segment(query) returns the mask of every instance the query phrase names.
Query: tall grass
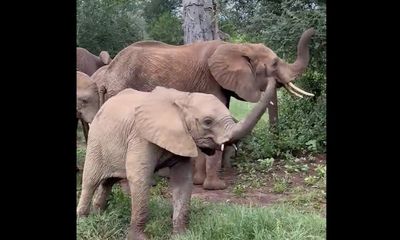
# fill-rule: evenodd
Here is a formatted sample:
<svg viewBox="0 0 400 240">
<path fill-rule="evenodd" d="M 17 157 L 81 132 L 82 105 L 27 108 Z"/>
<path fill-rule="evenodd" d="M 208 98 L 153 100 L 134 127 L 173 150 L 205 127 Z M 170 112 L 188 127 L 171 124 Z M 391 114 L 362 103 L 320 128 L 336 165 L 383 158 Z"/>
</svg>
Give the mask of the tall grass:
<svg viewBox="0 0 400 240">
<path fill-rule="evenodd" d="M 288 205 L 279 204 L 267 208 L 243 206 L 230 204 L 205 203 L 195 199 L 191 202 L 190 219 L 188 230 L 185 234 L 172 237 L 172 239 L 179 240 L 239 240 L 294 239 L 298 240 L 307 239 L 325 239 L 325 219 L 316 213 L 304 213 Z M 129 223 L 130 217 L 130 199 L 126 196 L 118 189 L 114 189 L 112 195 L 108 208 L 104 213 L 98 214 L 93 214 L 86 218 L 78 219 L 77 226 L 77 239 L 116 240 L 125 238 Z M 150 213 L 148 222 L 146 226 L 146 232 L 151 239 L 158 240 L 162 240 L 171 239 L 172 223 L 172 208 L 168 200 L 158 197 L 152 197 L 149 205 Z"/>
</svg>

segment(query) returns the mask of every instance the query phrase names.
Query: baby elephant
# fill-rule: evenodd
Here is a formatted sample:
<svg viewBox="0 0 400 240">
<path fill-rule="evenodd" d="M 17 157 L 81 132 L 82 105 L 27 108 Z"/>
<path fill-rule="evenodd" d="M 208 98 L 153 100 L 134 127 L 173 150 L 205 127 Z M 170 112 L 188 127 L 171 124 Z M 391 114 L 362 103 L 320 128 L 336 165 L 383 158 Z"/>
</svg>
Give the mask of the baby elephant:
<svg viewBox="0 0 400 240">
<path fill-rule="evenodd" d="M 114 183 L 121 178 L 128 178 L 131 197 L 131 221 L 127 239 L 147 239 L 143 229 L 148 215 L 149 190 L 153 173 L 161 168 L 169 167 L 173 206 L 173 234 L 180 233 L 186 229 L 187 220 L 192 188 L 192 167 L 190 158 L 198 156 L 198 149 L 209 155 L 214 153 L 215 149 L 220 149 L 250 132 L 265 110 L 271 94 L 265 94 L 260 101 L 244 121 L 235 123 L 229 111 L 224 104 L 213 95 L 201 93 L 189 93 L 161 87 L 157 87 L 151 92 L 142 92 L 131 89 L 125 89 L 104 103 L 96 115 L 91 125 L 83 174 L 82 190 L 77 210 L 78 217 L 89 215 L 90 203 L 96 189 L 96 195 L 93 200 L 93 210 L 103 210 L 108 196 Z M 273 92 L 276 83 L 272 81 L 269 92 Z"/>
</svg>

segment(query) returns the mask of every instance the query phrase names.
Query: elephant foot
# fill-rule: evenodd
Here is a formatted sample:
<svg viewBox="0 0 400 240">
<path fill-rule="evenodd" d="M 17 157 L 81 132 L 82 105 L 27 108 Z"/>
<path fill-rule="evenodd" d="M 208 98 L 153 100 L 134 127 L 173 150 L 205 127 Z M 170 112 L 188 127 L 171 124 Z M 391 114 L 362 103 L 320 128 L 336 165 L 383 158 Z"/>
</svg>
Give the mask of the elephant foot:
<svg viewBox="0 0 400 240">
<path fill-rule="evenodd" d="M 220 179 L 216 178 L 206 178 L 203 184 L 203 189 L 212 190 L 221 190 L 227 188 L 227 186 L 225 182 Z"/>
<path fill-rule="evenodd" d="M 130 231 L 129 233 L 128 231 L 128 235 L 126 239 L 129 240 L 148 240 L 147 236 L 142 232 L 132 231 Z"/>
<path fill-rule="evenodd" d="M 193 177 L 193 184 L 198 185 L 200 185 L 204 183 L 206 177 L 204 173 L 202 173 L 196 172 Z"/>
<path fill-rule="evenodd" d="M 184 234 L 182 233 L 186 232 L 186 226 L 181 226 L 179 227 L 173 228 L 172 235 L 174 236 L 180 234 Z"/>
<path fill-rule="evenodd" d="M 87 211 L 83 211 L 78 209 L 77 212 L 77 218 L 83 218 L 88 216 L 89 214 L 89 212 Z"/>
</svg>

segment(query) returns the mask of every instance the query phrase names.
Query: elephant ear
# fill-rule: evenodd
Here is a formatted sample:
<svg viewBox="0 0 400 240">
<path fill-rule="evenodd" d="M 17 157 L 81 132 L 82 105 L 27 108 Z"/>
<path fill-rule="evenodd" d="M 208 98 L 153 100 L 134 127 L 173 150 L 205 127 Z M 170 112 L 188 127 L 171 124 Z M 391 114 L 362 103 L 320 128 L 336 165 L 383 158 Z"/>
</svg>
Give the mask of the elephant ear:
<svg viewBox="0 0 400 240">
<path fill-rule="evenodd" d="M 255 73 L 250 62 L 250 57 L 246 55 L 244 50 L 245 46 L 237 44 L 223 44 L 217 48 L 213 55 L 208 59 L 208 65 L 211 73 L 217 82 L 225 89 L 233 91 L 240 97 L 250 102 L 256 102 L 260 99 L 261 91 L 257 87 L 255 76 Z"/>
<path fill-rule="evenodd" d="M 180 111 L 178 106 L 171 100 L 161 97 L 151 96 L 152 99 L 148 101 L 144 104 L 137 107 L 135 112 L 135 125 L 140 135 L 145 139 L 177 155 L 188 157 L 197 157 L 198 153 L 196 145 L 186 126 L 183 115 Z"/>
<path fill-rule="evenodd" d="M 102 63 L 105 63 L 103 64 L 108 65 L 111 61 L 112 60 L 108 52 L 106 51 L 101 51 L 99 55 L 99 57 Z"/>
</svg>

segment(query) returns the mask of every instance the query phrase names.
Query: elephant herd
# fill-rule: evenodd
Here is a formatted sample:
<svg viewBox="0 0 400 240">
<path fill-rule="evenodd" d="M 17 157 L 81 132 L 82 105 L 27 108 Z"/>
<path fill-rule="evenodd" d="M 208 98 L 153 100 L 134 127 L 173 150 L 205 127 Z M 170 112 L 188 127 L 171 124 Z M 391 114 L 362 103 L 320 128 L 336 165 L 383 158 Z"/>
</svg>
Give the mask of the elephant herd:
<svg viewBox="0 0 400 240">
<path fill-rule="evenodd" d="M 77 122 L 81 121 L 87 145 L 82 181 L 82 190 L 77 209 L 78 217 L 88 215 L 91 201 L 94 210 L 104 210 L 107 198 L 113 185 L 122 179 L 126 181 L 125 189 L 129 192 L 132 200 L 131 221 L 127 239 L 147 239 L 143 229 L 148 212 L 147 206 L 153 173 L 161 169 L 169 169 L 169 181 L 172 190 L 173 214 L 173 234 L 185 231 L 193 183 L 202 185 L 204 189 L 224 189 L 227 185 L 217 176 L 221 166 L 222 152 L 250 132 L 270 104 L 275 104 L 272 100 L 278 88 L 282 86 L 295 96 L 312 95 L 296 87 L 292 81 L 304 72 L 309 62 L 309 43 L 314 31 L 311 27 L 301 35 L 297 48 L 297 57 L 294 63 L 289 64 L 280 59 L 271 49 L 262 44 L 235 44 L 216 40 L 179 46 L 175 46 L 156 41 L 142 41 L 134 43 L 122 50 L 112 59 L 107 52 L 103 50 L 98 57 L 83 48 L 77 48 Z M 247 116 L 241 121 L 235 120 L 229 111 L 229 100 L 231 96 L 240 100 L 257 103 Z"/>
</svg>

